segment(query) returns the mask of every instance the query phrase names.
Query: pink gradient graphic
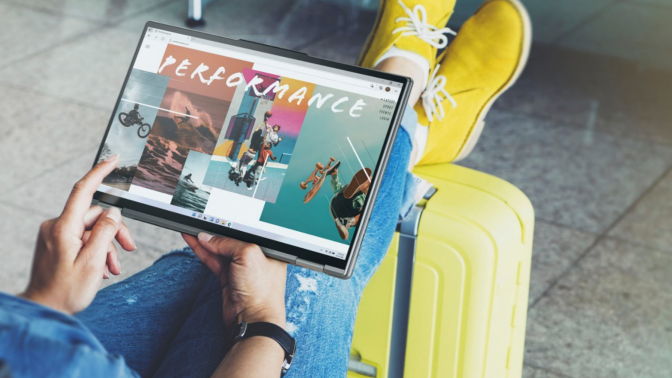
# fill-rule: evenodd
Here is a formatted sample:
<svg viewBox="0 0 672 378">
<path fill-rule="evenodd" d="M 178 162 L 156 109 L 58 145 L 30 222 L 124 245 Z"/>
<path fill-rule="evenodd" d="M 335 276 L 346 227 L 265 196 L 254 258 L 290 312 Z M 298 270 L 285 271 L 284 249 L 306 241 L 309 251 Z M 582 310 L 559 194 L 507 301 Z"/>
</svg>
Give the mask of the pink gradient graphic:
<svg viewBox="0 0 672 378">
<path fill-rule="evenodd" d="M 306 113 L 304 109 L 286 106 L 282 106 L 286 104 L 280 104 L 274 103 L 272 109 L 272 116 L 269 120 L 269 124 L 273 125 L 280 125 L 281 129 L 279 133 L 285 138 L 289 138 L 296 139 L 301 129 Z"/>
</svg>

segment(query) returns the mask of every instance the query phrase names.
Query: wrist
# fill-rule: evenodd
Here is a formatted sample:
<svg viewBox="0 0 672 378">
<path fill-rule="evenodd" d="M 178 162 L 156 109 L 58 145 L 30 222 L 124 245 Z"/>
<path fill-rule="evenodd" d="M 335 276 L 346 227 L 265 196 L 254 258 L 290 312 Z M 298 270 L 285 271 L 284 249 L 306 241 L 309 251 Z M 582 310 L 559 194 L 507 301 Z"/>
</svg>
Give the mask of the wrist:
<svg viewBox="0 0 672 378">
<path fill-rule="evenodd" d="M 251 310 L 241 312 L 237 318 L 238 325 L 244 321 L 248 323 L 253 323 L 264 322 L 276 324 L 284 329 L 286 326 L 286 321 L 285 310 L 284 306 L 281 308 L 267 308 L 255 310 Z"/>
<path fill-rule="evenodd" d="M 50 300 L 48 295 L 43 295 L 36 291 L 29 289 L 25 289 L 27 290 L 19 294 L 16 296 L 40 305 L 69 315 L 73 315 L 73 311 L 71 311 L 63 305 L 58 301 Z"/>
</svg>

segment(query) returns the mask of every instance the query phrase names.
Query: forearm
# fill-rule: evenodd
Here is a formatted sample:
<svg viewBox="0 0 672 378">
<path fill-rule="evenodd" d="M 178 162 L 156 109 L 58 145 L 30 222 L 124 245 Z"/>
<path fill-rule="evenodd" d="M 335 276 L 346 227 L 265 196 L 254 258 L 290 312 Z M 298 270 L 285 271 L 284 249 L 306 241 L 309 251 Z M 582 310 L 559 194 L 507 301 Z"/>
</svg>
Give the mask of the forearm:
<svg viewBox="0 0 672 378">
<path fill-rule="evenodd" d="M 284 351 L 277 342 L 269 338 L 257 336 L 242 340 L 236 343 L 227 354 L 211 377 L 216 378 L 228 378 L 271 377 L 276 378 L 280 377 L 282 365 L 285 357 Z"/>
</svg>

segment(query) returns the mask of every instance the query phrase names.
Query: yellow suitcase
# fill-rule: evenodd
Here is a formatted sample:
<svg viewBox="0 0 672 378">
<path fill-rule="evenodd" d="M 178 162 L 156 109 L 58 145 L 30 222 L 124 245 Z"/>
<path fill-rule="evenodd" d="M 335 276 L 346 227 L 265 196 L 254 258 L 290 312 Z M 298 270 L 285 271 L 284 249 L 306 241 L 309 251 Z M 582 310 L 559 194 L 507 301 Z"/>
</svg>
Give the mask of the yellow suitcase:
<svg viewBox="0 0 672 378">
<path fill-rule="evenodd" d="M 514 186 L 498 178 L 460 166 L 444 164 L 418 167 L 414 173 L 434 184 L 437 191 L 417 207 L 399 226 L 389 253 L 365 290 L 358 310 L 348 374 L 350 378 L 372 377 L 521 378 L 528 296 L 534 217 L 532 205 L 526 196 Z"/>
</svg>

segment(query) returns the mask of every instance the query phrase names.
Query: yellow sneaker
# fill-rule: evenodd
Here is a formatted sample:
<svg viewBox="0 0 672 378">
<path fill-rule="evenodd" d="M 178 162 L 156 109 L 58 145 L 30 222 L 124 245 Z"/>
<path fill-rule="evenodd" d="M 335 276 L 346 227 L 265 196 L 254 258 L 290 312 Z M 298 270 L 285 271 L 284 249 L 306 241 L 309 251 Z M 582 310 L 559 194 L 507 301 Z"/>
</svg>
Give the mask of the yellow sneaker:
<svg viewBox="0 0 672 378">
<path fill-rule="evenodd" d="M 513 85 L 522 72 L 528 58 L 531 41 L 531 24 L 528 13 L 518 0 L 487 0 L 462 27 L 457 36 L 448 47 L 442 60 L 433 73 L 425 91 L 415 106 L 419 119 L 418 128 L 430 127 L 419 132 L 428 132 L 427 143 L 418 165 L 441 163 L 461 160 L 471 152 L 482 131 L 486 114 L 498 97 Z"/>
<path fill-rule="evenodd" d="M 399 49 L 415 53 L 427 59 L 431 70 L 436 63 L 437 49 L 445 47 L 449 43 L 445 34 L 455 34 L 449 29 L 444 27 L 453 12 L 455 0 L 436 0 L 432 1 L 410 0 L 380 0 L 379 8 L 376 21 L 360 55 L 357 64 L 367 68 L 373 68 L 386 51 L 395 46 Z"/>
</svg>

